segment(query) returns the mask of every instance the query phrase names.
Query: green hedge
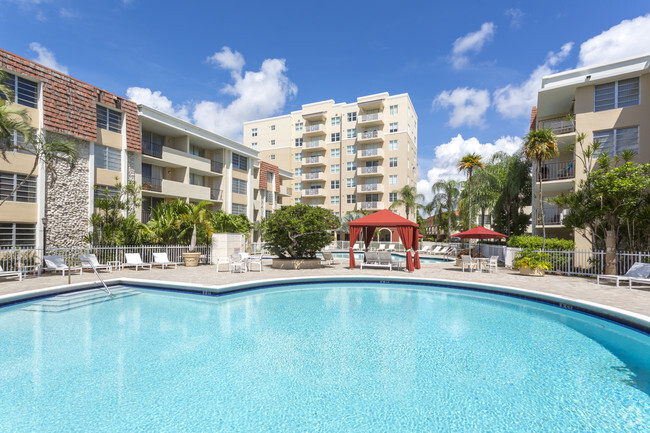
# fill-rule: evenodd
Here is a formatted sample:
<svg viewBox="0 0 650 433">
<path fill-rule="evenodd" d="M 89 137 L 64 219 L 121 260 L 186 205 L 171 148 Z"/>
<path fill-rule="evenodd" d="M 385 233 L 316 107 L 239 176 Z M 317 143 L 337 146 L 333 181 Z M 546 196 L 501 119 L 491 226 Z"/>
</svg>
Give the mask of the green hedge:
<svg viewBox="0 0 650 433">
<path fill-rule="evenodd" d="M 507 244 L 508 247 L 521 248 L 541 249 L 542 247 L 543 238 L 539 236 L 531 236 L 524 235 L 520 236 L 511 236 Z M 550 238 L 546 238 L 545 250 L 565 250 L 570 251 L 575 250 L 575 242 L 568 240 Z"/>
</svg>

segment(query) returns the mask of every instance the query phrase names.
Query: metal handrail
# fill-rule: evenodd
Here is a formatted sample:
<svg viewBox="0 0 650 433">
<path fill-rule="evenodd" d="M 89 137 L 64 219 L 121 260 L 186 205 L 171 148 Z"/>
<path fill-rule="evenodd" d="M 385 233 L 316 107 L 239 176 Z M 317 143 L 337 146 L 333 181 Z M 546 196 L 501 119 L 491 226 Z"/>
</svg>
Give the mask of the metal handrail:
<svg viewBox="0 0 650 433">
<path fill-rule="evenodd" d="M 108 295 L 112 297 L 112 294 L 108 288 L 106 284 L 100 275 L 95 267 L 92 262 L 88 261 L 85 264 L 89 265 L 95 274 L 99 279 Z M 82 266 L 84 266 L 84 262 L 82 262 Z"/>
</svg>

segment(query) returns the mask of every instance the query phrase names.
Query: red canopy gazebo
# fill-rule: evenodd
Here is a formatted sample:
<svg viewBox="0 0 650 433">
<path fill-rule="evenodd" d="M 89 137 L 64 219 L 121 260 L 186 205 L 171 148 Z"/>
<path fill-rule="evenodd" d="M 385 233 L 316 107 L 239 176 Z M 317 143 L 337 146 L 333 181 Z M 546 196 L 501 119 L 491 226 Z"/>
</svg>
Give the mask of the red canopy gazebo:
<svg viewBox="0 0 650 433">
<path fill-rule="evenodd" d="M 381 210 L 348 223 L 350 230 L 350 246 L 349 250 L 350 258 L 350 269 L 353 269 L 356 265 L 354 257 L 353 247 L 362 231 L 364 235 L 365 249 L 367 250 L 374 233 L 377 228 L 390 227 L 396 228 L 401 241 L 406 250 L 406 262 L 408 271 L 412 272 L 415 268 L 420 269 L 420 264 L 418 251 L 418 233 L 419 225 L 388 210 Z M 412 251 L 416 252 L 412 259 Z"/>
<path fill-rule="evenodd" d="M 469 230 L 455 234 L 450 237 L 453 237 L 465 239 L 494 239 L 505 238 L 509 236 L 490 230 L 482 226 L 477 226 Z M 470 257 L 471 255 L 471 243 L 470 245 Z"/>
</svg>

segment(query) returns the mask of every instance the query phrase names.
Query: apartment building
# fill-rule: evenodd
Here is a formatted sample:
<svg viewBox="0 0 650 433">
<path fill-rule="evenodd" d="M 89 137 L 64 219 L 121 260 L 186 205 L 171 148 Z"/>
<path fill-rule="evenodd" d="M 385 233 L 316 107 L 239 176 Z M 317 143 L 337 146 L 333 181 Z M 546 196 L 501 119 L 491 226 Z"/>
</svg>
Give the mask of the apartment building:
<svg viewBox="0 0 650 433">
<path fill-rule="evenodd" d="M 286 115 L 248 122 L 244 124 L 244 144 L 259 151 L 261 158 L 293 173 L 292 203 L 301 203 L 331 209 L 335 214 L 342 216 L 351 211 L 375 211 L 386 209 L 398 198 L 396 191 L 405 185 L 415 186 L 417 181 L 417 116 L 408 94 L 392 95 L 385 93 L 359 97 L 355 103 L 336 103 L 332 100 L 306 104 L 299 110 Z M 397 211 L 405 217 L 404 208 Z"/>
<path fill-rule="evenodd" d="M 584 176 L 584 166 L 571 148 L 579 134 L 584 133 L 586 145 L 598 139 L 610 156 L 618 155 L 627 149 L 636 153 L 635 162 L 642 163 L 650 162 L 650 128 L 647 123 L 650 118 L 650 56 L 644 56 L 612 63 L 567 71 L 544 77 L 538 95 L 538 106 L 532 110 L 531 128 L 551 128 L 557 134 L 560 153 L 555 160 L 546 162 L 541 169 L 544 199 L 548 199 L 561 193 L 575 190 Z M 590 248 L 589 244 L 581 235 L 568 231 L 562 224 L 563 212 L 555 206 L 547 202 L 544 206 L 544 221 L 548 236 L 575 240 L 578 248 Z M 538 201 L 534 201 L 533 232 L 541 226 L 541 214 Z M 571 115 L 575 121 L 567 121 L 567 115 Z"/>
<path fill-rule="evenodd" d="M 77 142 L 81 156 L 72 173 L 64 167 L 57 167 L 58 179 L 54 185 L 47 184 L 45 171 L 42 164 L 30 179 L 0 207 L 0 247 L 15 246 L 77 246 L 85 244 L 90 227 L 89 218 L 95 210 L 95 186 L 102 186 L 113 192 L 115 183 L 133 182 L 142 187 L 142 220 L 147 222 L 151 208 L 161 201 L 180 198 L 189 202 L 211 201 L 213 210 L 221 209 L 228 213 L 247 215 L 253 221 L 258 220 L 289 198 L 288 189 L 281 183 L 291 179 L 291 174 L 272 165 L 260 162 L 257 151 L 173 117 L 110 93 L 0 49 L 0 69 L 7 74 L 6 83 L 15 89 L 15 105 L 26 110 L 35 130 L 58 134 L 64 140 Z M 34 155 L 9 151 L 6 162 L 0 158 L 0 197 L 5 197 L 31 170 L 35 162 Z M 13 145 L 25 139 L 15 132 L 10 140 Z"/>
</svg>

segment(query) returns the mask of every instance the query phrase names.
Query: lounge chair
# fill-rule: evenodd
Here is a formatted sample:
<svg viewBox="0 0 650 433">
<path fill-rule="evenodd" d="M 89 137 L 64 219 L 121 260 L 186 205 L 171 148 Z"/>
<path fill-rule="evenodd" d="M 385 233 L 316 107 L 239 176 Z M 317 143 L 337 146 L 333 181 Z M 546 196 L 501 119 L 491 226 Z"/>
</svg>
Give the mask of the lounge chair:
<svg viewBox="0 0 650 433">
<path fill-rule="evenodd" d="M 0 266 L 0 277 L 18 277 L 19 281 L 23 280 L 22 279 L 22 273 L 19 269 L 19 271 L 7 271 L 3 270 L 2 266 Z"/>
<path fill-rule="evenodd" d="M 169 261 L 168 256 L 166 252 L 163 252 L 159 253 L 153 253 L 154 262 L 153 264 L 154 266 L 158 265 L 162 266 L 162 270 L 163 268 L 173 266 L 175 270 L 176 268 L 179 263 Z"/>
<path fill-rule="evenodd" d="M 632 287 L 632 283 L 636 283 L 646 285 L 650 285 L 650 278 L 630 278 L 629 281 L 629 289 L 633 288 Z"/>
<path fill-rule="evenodd" d="M 254 267 L 258 267 L 259 271 L 262 272 L 263 268 L 263 255 L 259 254 L 261 255 L 256 255 L 248 257 L 247 262 L 247 268 L 252 271 Z"/>
<path fill-rule="evenodd" d="M 230 261 L 228 257 L 217 257 L 216 262 L 216 272 L 219 272 L 219 267 L 223 265 L 225 265 L 228 271 L 229 270 L 230 270 L 229 264 L 230 266 Z"/>
<path fill-rule="evenodd" d="M 386 244 L 383 244 L 383 243 L 378 246 L 377 251 L 382 251 L 386 250 Z"/>
<path fill-rule="evenodd" d="M 360 262 L 360 268 L 363 269 L 363 267 L 389 267 L 380 264 L 379 258 L 379 254 L 387 253 L 385 251 L 383 252 L 371 251 L 367 251 L 364 256 L 364 260 Z"/>
<path fill-rule="evenodd" d="M 478 271 L 478 267 L 479 263 L 472 260 L 472 258 L 468 255 L 461 255 L 462 267 L 462 271 L 464 272 L 466 267 L 468 267 L 471 273 L 472 269 L 477 269 Z"/>
<path fill-rule="evenodd" d="M 498 256 L 490 256 L 489 260 L 487 264 L 488 270 L 488 272 L 492 272 L 492 269 L 494 269 L 495 274 L 498 270 Z"/>
<path fill-rule="evenodd" d="M 430 250 L 430 246 L 426 245 L 422 247 L 422 249 L 418 251 L 421 254 L 428 254 Z"/>
<path fill-rule="evenodd" d="M 243 256 L 239 253 L 234 253 L 229 258 L 229 268 L 230 272 L 246 272 L 247 270 L 246 266 L 246 262 Z"/>
<path fill-rule="evenodd" d="M 432 250 L 430 252 L 431 255 L 436 255 L 441 253 L 441 250 L 442 252 L 444 248 L 441 246 L 437 246 Z"/>
<path fill-rule="evenodd" d="M 89 268 L 93 268 L 98 271 L 103 270 L 107 270 L 112 273 L 113 266 L 106 264 L 100 264 L 95 254 L 79 254 L 78 257 L 81 263 L 82 273 L 84 267 Z"/>
<path fill-rule="evenodd" d="M 402 266 L 402 262 L 397 261 L 393 260 L 392 253 L 391 255 L 390 251 L 387 251 L 383 252 L 379 252 L 378 255 L 379 261 L 379 265 L 383 266 L 387 266 L 392 272 L 392 268 L 395 267 L 399 270 Z"/>
<path fill-rule="evenodd" d="M 395 244 L 390 244 L 387 250 L 388 251 L 390 252 L 395 250 L 396 246 Z"/>
<path fill-rule="evenodd" d="M 341 263 L 341 259 L 337 258 L 334 257 L 331 251 L 327 251 L 325 250 L 321 252 L 322 256 L 321 262 L 327 262 L 328 266 L 334 264 L 338 262 Z"/>
<path fill-rule="evenodd" d="M 65 262 L 63 256 L 57 255 L 50 256 L 44 256 L 43 259 L 46 266 L 42 269 L 45 271 L 52 271 L 55 273 L 61 271 L 63 276 L 65 276 L 66 271 L 70 272 L 76 270 L 81 270 L 81 267 L 69 267 Z"/>
<path fill-rule="evenodd" d="M 631 284 L 630 279 L 639 279 L 641 280 L 650 278 L 650 263 L 635 262 L 624 275 L 597 275 L 597 284 L 600 284 L 600 279 L 609 279 L 616 280 L 616 286 L 619 287 L 619 281 L 628 281 L 631 289 Z"/>
<path fill-rule="evenodd" d="M 359 243 L 355 243 L 353 247 L 352 246 L 353 251 L 361 250 L 360 249 L 360 245 Z"/>
<path fill-rule="evenodd" d="M 146 268 L 151 269 L 153 264 L 143 262 L 139 253 L 125 253 L 124 256 L 126 262 L 122 264 L 122 268 L 129 267 L 135 267 L 136 271 L 140 268 Z"/>
</svg>

